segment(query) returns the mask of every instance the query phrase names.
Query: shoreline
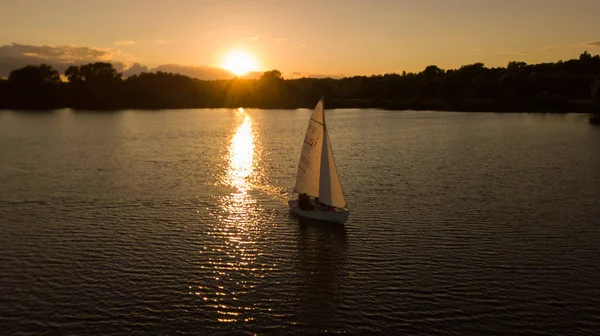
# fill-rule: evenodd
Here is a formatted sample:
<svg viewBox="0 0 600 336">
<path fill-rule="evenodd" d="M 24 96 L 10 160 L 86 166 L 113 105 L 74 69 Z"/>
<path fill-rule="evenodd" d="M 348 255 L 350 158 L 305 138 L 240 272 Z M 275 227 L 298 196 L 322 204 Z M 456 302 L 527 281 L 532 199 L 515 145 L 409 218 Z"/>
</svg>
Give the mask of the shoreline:
<svg viewBox="0 0 600 336">
<path fill-rule="evenodd" d="M 468 100 L 456 100 L 449 102 L 441 100 L 415 101 L 367 100 L 350 99 L 331 99 L 326 108 L 331 110 L 340 109 L 367 109 L 393 111 L 419 111 L 452 112 L 501 113 L 552 113 L 556 114 L 579 113 L 595 113 L 595 104 L 591 99 L 571 100 L 565 100 L 552 104 L 546 101 L 542 104 L 529 100 L 525 100 L 513 102 L 504 102 L 492 99 Z M 103 104 L 99 106 L 88 106 L 84 105 L 78 106 L 0 106 L 0 110 L 27 111 L 46 111 L 62 109 L 71 109 L 77 111 L 93 111 L 146 110 L 150 111 L 157 110 L 202 109 L 232 109 L 239 108 L 273 110 L 313 109 L 314 108 L 302 103 L 298 104 L 270 104 L 266 106 L 259 104 L 247 106 L 198 104 L 166 106 L 111 106 Z"/>
</svg>

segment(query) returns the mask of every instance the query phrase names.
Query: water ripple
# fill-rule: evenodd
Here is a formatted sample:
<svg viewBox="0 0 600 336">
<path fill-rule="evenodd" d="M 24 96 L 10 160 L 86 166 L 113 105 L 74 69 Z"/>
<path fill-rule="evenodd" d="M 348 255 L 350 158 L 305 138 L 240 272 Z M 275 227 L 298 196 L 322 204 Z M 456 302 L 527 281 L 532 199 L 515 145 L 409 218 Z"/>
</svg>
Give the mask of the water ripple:
<svg viewBox="0 0 600 336">
<path fill-rule="evenodd" d="M 573 117 L 539 119 L 530 115 L 363 111 L 331 111 L 328 117 L 333 147 L 351 213 L 345 227 L 291 217 L 284 201 L 290 197 L 299 153 L 309 111 L 191 110 L 154 112 L 123 111 L 108 117 L 60 112 L 50 124 L 41 114 L 37 123 L 26 123 L 16 114 L 4 119 L 0 111 L 0 130 L 10 127 L 12 132 L 0 132 L 0 303 L 2 333 L 11 334 L 310 334 L 335 333 L 358 334 L 593 334 L 600 329 L 600 277 L 599 174 L 599 132 Z"/>
</svg>

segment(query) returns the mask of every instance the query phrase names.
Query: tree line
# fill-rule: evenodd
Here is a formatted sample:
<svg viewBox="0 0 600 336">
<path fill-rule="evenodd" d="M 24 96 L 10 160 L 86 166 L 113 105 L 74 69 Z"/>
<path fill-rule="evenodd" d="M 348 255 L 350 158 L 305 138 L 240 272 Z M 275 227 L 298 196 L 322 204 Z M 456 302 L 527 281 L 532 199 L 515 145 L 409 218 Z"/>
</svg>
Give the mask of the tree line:
<svg viewBox="0 0 600 336">
<path fill-rule="evenodd" d="M 551 63 L 531 64 L 515 61 L 509 62 L 506 67 L 487 67 L 482 63 L 469 64 L 456 69 L 444 70 L 432 64 L 419 73 L 410 73 L 347 77 L 338 79 L 316 78 L 284 79 L 278 70 L 267 71 L 258 79 L 201 80 L 178 74 L 165 72 L 143 73 L 125 78 L 109 63 L 100 62 L 70 66 L 63 75 L 48 65 L 29 65 L 12 71 L 6 79 L 0 79 L 0 109 L 51 109 L 68 107 L 78 109 L 124 109 L 203 108 L 313 108 L 320 96 L 326 96 L 326 108 L 367 108 L 472 111 L 520 112 L 592 112 L 598 105 L 593 103 L 600 86 L 600 55 L 593 56 L 586 51 L 576 59 Z"/>
</svg>

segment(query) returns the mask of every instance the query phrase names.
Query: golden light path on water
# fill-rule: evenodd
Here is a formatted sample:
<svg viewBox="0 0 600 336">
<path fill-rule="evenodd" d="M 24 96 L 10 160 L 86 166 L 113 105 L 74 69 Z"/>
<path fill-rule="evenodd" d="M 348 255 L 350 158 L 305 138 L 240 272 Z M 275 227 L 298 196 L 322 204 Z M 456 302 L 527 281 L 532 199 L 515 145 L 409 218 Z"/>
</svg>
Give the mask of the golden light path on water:
<svg viewBox="0 0 600 336">
<path fill-rule="evenodd" d="M 238 191 L 245 193 L 251 184 L 248 180 L 253 171 L 253 164 L 255 148 L 255 141 L 252 128 L 252 120 L 241 108 L 237 111 L 244 114 L 244 120 L 231 140 L 229 155 L 229 165 L 227 173 L 227 182 L 232 186 L 238 188 Z"/>
<path fill-rule="evenodd" d="M 207 233 L 212 237 L 210 245 L 205 247 L 203 252 L 208 256 L 208 265 L 202 267 L 214 273 L 209 284 L 200 286 L 195 294 L 199 296 L 216 311 L 218 322 L 247 322 L 253 319 L 245 314 L 257 308 L 252 304 L 244 303 L 243 297 L 254 288 L 266 271 L 272 270 L 275 265 L 258 264 L 256 258 L 260 251 L 258 246 L 264 225 L 272 215 L 257 204 L 257 200 L 250 192 L 254 187 L 252 180 L 256 181 L 257 140 L 253 128 L 253 121 L 250 115 L 240 108 L 234 112 L 234 119 L 243 118 L 230 140 L 227 153 L 223 160 L 226 165 L 221 183 L 229 193 L 217 197 L 218 209 L 211 215 L 217 219 L 210 226 Z"/>
</svg>

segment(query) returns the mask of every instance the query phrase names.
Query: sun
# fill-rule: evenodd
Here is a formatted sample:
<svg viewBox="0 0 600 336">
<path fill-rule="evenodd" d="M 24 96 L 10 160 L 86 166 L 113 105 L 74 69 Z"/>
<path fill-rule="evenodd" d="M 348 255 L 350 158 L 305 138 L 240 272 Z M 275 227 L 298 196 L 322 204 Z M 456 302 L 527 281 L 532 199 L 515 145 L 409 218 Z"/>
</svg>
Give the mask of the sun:
<svg viewBox="0 0 600 336">
<path fill-rule="evenodd" d="M 232 50 L 225 56 L 221 64 L 221 67 L 239 76 L 243 75 L 251 71 L 258 71 L 258 64 L 255 58 L 250 54 L 245 51 L 241 50 Z"/>
</svg>

